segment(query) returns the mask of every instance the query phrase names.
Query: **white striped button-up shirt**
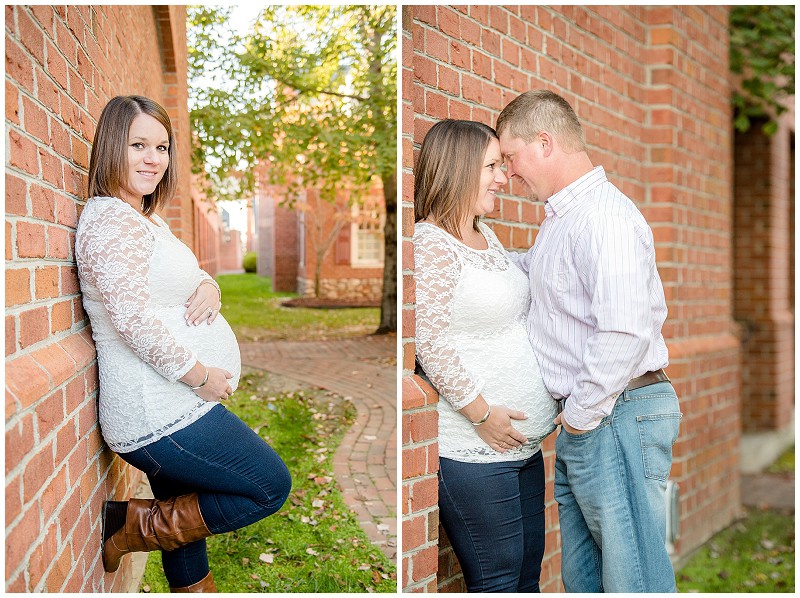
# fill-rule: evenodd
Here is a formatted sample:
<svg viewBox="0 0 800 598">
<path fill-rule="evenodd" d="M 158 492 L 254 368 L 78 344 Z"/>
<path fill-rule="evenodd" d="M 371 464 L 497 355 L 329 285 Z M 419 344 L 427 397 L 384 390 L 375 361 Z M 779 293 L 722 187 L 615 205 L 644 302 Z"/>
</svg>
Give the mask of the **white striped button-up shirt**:
<svg viewBox="0 0 800 598">
<path fill-rule="evenodd" d="M 616 399 L 631 379 L 666 366 L 668 362 L 668 352 L 661 331 L 667 312 L 662 284 L 656 268 L 652 231 L 633 202 L 607 180 L 604 169 L 598 166 L 545 201 L 546 215 L 532 248 L 525 254 L 511 254 L 512 259 L 529 277 L 532 299 L 527 328 L 547 388 L 556 399 L 567 398 L 562 418 L 572 427 L 583 430 L 594 429 L 603 417 L 611 413 Z"/>
</svg>

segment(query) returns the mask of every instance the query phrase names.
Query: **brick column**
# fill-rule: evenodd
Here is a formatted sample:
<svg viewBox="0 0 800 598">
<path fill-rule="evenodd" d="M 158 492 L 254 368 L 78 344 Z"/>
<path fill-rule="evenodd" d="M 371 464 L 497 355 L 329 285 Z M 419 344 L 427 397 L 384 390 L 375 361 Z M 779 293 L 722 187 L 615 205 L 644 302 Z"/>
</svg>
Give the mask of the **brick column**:
<svg viewBox="0 0 800 598">
<path fill-rule="evenodd" d="M 751 432 L 780 430 L 792 425 L 794 413 L 794 330 L 793 273 L 793 212 L 794 196 L 790 194 L 793 176 L 793 118 L 785 118 L 775 135 L 770 137 L 761 132 L 762 122 L 756 122 L 746 134 L 737 133 L 735 145 L 735 187 L 734 234 L 735 315 L 740 325 L 743 350 L 742 363 L 742 419 L 744 431 Z"/>
<path fill-rule="evenodd" d="M 674 381 L 684 414 L 671 477 L 681 485 L 681 537 L 676 546 L 678 556 L 686 554 L 731 521 L 739 512 L 739 448 L 740 430 L 739 343 L 734 333 L 732 271 L 732 150 L 727 21 L 727 7 L 660 7 L 645 8 L 647 76 L 651 84 L 646 93 L 648 108 L 645 137 L 648 147 L 644 179 L 648 182 L 643 211 L 653 227 L 657 248 L 657 259 L 670 314 L 664 329 L 670 353 L 668 373 Z"/>
<path fill-rule="evenodd" d="M 415 121 L 411 93 L 414 78 L 415 58 L 412 48 L 411 30 L 413 15 L 420 7 L 403 7 L 402 14 L 403 54 L 402 61 L 402 186 L 401 205 L 402 211 L 401 246 L 403 288 L 401 316 L 402 320 L 402 494 L 401 498 L 402 542 L 401 582 L 404 591 L 436 592 L 439 555 L 438 538 L 438 445 L 436 441 L 438 431 L 437 394 L 418 377 L 413 375 L 415 354 L 414 341 L 415 322 L 414 318 L 413 247 L 411 240 L 413 232 L 413 155 Z"/>
</svg>

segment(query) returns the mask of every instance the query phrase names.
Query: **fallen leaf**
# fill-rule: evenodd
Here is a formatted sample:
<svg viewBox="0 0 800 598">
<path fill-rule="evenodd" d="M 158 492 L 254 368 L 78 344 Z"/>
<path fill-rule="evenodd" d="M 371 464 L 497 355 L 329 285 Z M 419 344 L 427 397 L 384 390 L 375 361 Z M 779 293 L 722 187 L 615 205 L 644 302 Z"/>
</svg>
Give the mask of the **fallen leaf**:
<svg viewBox="0 0 800 598">
<path fill-rule="evenodd" d="M 312 503 L 312 507 L 317 508 L 322 508 L 325 504 L 323 500 L 317 499 L 315 499 Z"/>
<path fill-rule="evenodd" d="M 250 559 L 246 557 L 243 557 L 242 560 L 242 565 L 245 566 L 249 565 L 250 561 Z"/>
<path fill-rule="evenodd" d="M 269 564 L 273 563 L 274 559 L 274 555 L 270 553 L 261 553 L 259 556 L 259 560 L 267 564 Z"/>
<path fill-rule="evenodd" d="M 310 555 L 313 556 L 318 556 L 319 553 L 313 549 L 311 548 L 307 548 L 305 552 Z"/>
<path fill-rule="evenodd" d="M 148 593 L 151 591 L 151 587 L 149 585 L 145 585 L 141 588 L 144 593 Z"/>
</svg>

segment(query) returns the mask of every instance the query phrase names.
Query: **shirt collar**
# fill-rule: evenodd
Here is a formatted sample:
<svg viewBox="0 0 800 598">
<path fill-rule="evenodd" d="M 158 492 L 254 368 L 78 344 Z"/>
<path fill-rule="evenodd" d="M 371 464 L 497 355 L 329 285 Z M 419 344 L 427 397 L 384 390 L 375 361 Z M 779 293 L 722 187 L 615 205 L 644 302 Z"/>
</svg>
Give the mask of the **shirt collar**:
<svg viewBox="0 0 800 598">
<path fill-rule="evenodd" d="M 607 181 L 603 166 L 597 166 L 581 177 L 563 189 L 551 196 L 545 203 L 545 209 L 548 214 L 552 212 L 557 216 L 561 217 L 577 205 L 581 198 L 597 185 Z"/>
</svg>

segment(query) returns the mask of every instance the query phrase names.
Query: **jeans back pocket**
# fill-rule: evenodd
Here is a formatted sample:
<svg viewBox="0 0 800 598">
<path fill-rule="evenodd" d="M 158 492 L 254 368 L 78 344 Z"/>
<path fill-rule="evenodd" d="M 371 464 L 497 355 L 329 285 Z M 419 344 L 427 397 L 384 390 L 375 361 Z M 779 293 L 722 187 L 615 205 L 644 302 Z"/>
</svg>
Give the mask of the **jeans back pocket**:
<svg viewBox="0 0 800 598">
<path fill-rule="evenodd" d="M 644 472 L 647 478 L 665 481 L 669 477 L 672 461 L 672 447 L 678 436 L 681 412 L 636 416 L 643 458 Z"/>
</svg>

